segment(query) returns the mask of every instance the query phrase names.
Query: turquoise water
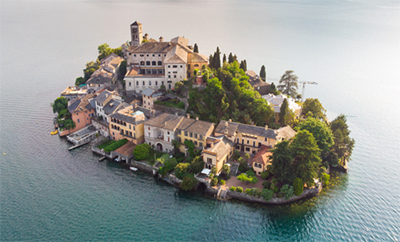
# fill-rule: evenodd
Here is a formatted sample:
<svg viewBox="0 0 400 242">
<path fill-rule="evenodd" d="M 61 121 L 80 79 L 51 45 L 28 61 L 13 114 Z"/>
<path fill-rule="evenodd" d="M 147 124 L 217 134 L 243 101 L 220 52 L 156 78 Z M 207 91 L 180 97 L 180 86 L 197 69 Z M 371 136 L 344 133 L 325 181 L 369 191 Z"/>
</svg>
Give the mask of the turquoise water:
<svg viewBox="0 0 400 242">
<path fill-rule="evenodd" d="M 140 241 L 371 241 L 400 241 L 400 176 L 400 128 L 397 104 L 400 91 L 400 5 L 393 1 L 286 1 L 221 1 L 191 1 L 1 1 L 1 21 L 0 154 L 1 187 L 0 192 L 0 241 Z M 94 59 L 97 54 L 97 46 L 105 42 L 115 47 L 129 39 L 129 24 L 136 20 L 143 23 L 145 32 L 155 39 L 162 35 L 166 40 L 181 34 L 198 43 L 200 52 L 209 55 L 218 45 L 223 53 L 235 52 L 240 59 L 245 58 L 249 67 L 257 72 L 264 63 L 269 79 L 279 78 L 286 69 L 293 69 L 300 79 L 320 82 L 318 86 L 307 86 L 306 96 L 320 99 L 331 119 L 341 113 L 349 115 L 348 120 L 356 145 L 348 174 L 335 174 L 331 185 L 317 197 L 286 206 L 265 206 L 234 201 L 220 202 L 199 192 L 187 193 L 165 184 L 146 174 L 139 172 L 135 173 L 116 164 L 98 161 L 87 146 L 68 152 L 69 143 L 57 136 L 51 136 L 53 115 L 49 105 L 67 85 L 73 84 L 76 77 L 80 76 L 85 63 Z"/>
</svg>

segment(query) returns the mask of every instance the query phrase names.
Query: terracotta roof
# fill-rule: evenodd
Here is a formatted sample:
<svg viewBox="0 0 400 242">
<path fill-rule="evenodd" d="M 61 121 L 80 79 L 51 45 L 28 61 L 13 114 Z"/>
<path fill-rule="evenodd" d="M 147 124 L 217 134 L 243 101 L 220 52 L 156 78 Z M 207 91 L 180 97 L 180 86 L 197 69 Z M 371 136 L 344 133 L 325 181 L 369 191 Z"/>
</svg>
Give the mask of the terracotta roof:
<svg viewBox="0 0 400 242">
<path fill-rule="evenodd" d="M 204 55 L 194 52 L 189 55 L 189 63 L 204 62 L 206 62 L 208 65 L 208 57 Z"/>
<path fill-rule="evenodd" d="M 133 151 L 136 146 L 137 145 L 132 142 L 133 141 L 128 141 L 127 143 L 114 151 L 115 152 L 126 156 L 130 156 L 133 155 Z"/>
<path fill-rule="evenodd" d="M 182 116 L 179 116 L 171 114 L 165 113 L 163 113 L 143 123 L 146 125 L 161 128 L 170 130 L 175 131 L 181 122 L 182 122 L 183 118 Z"/>
<path fill-rule="evenodd" d="M 166 53 L 171 50 L 176 46 L 178 45 L 178 43 L 162 42 L 146 42 L 135 48 L 130 52 L 133 53 Z"/>
<path fill-rule="evenodd" d="M 253 164 L 253 162 L 255 162 L 266 165 L 269 163 L 270 163 L 269 156 L 273 154 L 270 152 L 269 151 L 270 148 L 268 146 L 262 145 L 261 146 L 259 150 L 249 162 L 248 162 L 251 167 Z"/>
<path fill-rule="evenodd" d="M 80 112 L 85 111 L 89 111 L 93 109 L 91 105 L 90 106 L 90 102 L 95 96 L 96 98 L 96 94 L 89 94 L 85 96 L 71 104 L 68 108 L 71 114 L 72 113 Z"/>
</svg>

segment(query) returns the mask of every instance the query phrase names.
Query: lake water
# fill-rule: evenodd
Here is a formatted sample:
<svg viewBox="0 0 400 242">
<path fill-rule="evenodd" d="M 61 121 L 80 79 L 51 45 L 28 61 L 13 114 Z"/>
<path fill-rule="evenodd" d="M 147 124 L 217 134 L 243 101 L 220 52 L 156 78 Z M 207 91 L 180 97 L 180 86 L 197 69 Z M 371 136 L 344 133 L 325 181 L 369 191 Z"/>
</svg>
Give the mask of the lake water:
<svg viewBox="0 0 400 242">
<path fill-rule="evenodd" d="M 181 1 L 176 0 L 160 1 L 47 1 L 2 0 L 1 5 L 1 25 L 0 148 L 1 158 L 0 220 L 0 241 L 130 241 L 394 241 L 400 241 L 400 121 L 399 101 L 400 83 L 400 2 L 387 0 L 319 1 L 263 1 L 259 0 Z M 53 130 L 50 104 L 67 85 L 72 85 L 76 77 L 81 76 L 85 63 L 97 57 L 97 46 L 105 42 L 115 48 L 129 39 L 129 25 L 136 20 L 141 22 L 145 33 L 156 39 L 162 36 L 167 40 L 180 35 L 189 38 L 191 44 L 197 43 L 202 54 L 210 55 L 218 45 L 223 53 L 233 52 L 238 58 L 247 60 L 248 68 L 259 72 L 261 65 L 266 65 L 268 79 L 278 79 L 287 70 L 292 68 L 302 81 L 317 81 L 319 85 L 307 85 L 306 96 L 318 98 L 327 110 L 331 120 L 341 113 L 348 115 L 348 122 L 356 143 L 348 174 L 334 174 L 332 184 L 317 197 L 285 206 L 266 206 L 233 201 L 221 202 L 197 192 L 187 193 L 165 184 L 144 173 L 134 173 L 113 163 L 99 162 L 87 146 L 68 152 L 68 142 L 48 133 Z"/>
</svg>

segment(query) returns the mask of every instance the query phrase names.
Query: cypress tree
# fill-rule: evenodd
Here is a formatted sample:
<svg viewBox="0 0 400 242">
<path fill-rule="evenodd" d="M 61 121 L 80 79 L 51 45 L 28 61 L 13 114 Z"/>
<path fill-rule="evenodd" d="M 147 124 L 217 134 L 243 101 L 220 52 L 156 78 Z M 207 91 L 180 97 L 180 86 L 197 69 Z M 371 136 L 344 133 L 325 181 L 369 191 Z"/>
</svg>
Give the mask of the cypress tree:
<svg viewBox="0 0 400 242">
<path fill-rule="evenodd" d="M 232 52 L 229 54 L 228 61 L 229 63 L 233 63 L 234 61 L 233 57 Z"/>
<path fill-rule="evenodd" d="M 217 49 L 214 55 L 214 61 L 215 69 L 217 69 L 221 67 L 221 62 L 220 55 L 221 53 L 219 47 L 217 47 Z"/>
<path fill-rule="evenodd" d="M 233 62 L 238 60 L 237 59 L 236 53 L 233 57 Z"/>
<path fill-rule="evenodd" d="M 246 73 L 247 69 L 247 63 L 245 59 L 244 61 L 244 70 Z"/>
<path fill-rule="evenodd" d="M 264 64 L 261 68 L 260 73 L 260 77 L 264 82 L 266 79 L 266 72 Z"/>
<path fill-rule="evenodd" d="M 210 68 L 214 68 L 213 56 L 211 54 L 209 57 L 209 66 Z"/>
<path fill-rule="evenodd" d="M 279 121 L 282 127 L 287 125 L 289 109 L 288 104 L 288 102 L 286 98 L 283 101 L 283 102 L 280 108 L 279 119 Z"/>
<path fill-rule="evenodd" d="M 245 69 L 244 66 L 244 62 L 243 59 L 240 63 L 240 68 L 244 70 Z"/>
<path fill-rule="evenodd" d="M 226 55 L 224 53 L 223 58 L 223 63 L 226 63 Z"/>
<path fill-rule="evenodd" d="M 194 51 L 195 53 L 199 53 L 198 47 L 196 42 L 194 46 Z"/>
</svg>

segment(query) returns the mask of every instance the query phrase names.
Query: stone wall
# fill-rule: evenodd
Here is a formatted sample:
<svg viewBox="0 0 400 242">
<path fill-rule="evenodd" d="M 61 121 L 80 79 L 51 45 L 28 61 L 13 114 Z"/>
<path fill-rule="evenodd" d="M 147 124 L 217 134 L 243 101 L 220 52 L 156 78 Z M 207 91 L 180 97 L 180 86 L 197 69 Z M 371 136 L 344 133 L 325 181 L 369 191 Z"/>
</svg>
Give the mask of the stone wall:
<svg viewBox="0 0 400 242">
<path fill-rule="evenodd" d="M 228 191 L 227 194 L 229 197 L 248 202 L 254 202 L 273 205 L 278 205 L 290 203 L 309 197 L 312 197 L 318 195 L 322 189 L 322 183 L 318 183 L 317 187 L 310 189 L 304 190 L 302 194 L 298 196 L 294 196 L 289 199 L 285 199 L 284 197 L 280 198 L 273 198 L 269 201 L 265 201 L 264 199 L 251 196 L 248 195 L 244 193 L 240 193 L 235 191 Z"/>
<path fill-rule="evenodd" d="M 153 176 L 153 167 L 151 165 L 141 162 L 133 160 L 131 160 L 130 163 L 132 166 L 137 168 L 141 171 L 152 174 Z"/>
</svg>

